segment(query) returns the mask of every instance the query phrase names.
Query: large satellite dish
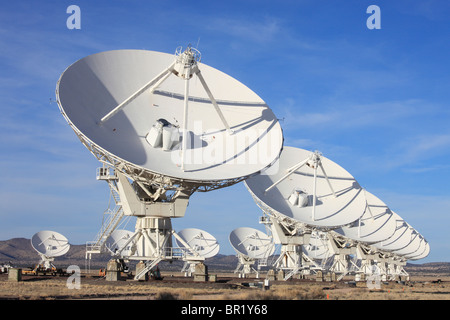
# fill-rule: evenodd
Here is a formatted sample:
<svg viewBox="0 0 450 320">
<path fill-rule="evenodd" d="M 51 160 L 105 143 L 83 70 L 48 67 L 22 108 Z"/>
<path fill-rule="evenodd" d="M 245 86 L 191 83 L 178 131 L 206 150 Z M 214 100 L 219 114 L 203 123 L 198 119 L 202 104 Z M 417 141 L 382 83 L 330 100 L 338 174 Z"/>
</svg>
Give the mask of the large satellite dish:
<svg viewBox="0 0 450 320">
<path fill-rule="evenodd" d="M 256 229 L 247 227 L 241 227 L 232 231 L 229 236 L 229 240 L 232 246 L 238 254 L 248 257 L 252 259 L 261 259 L 266 258 L 273 254 L 275 249 L 272 239 L 266 234 Z"/>
<path fill-rule="evenodd" d="M 68 239 L 64 236 L 58 232 L 45 230 L 46 231 L 41 231 L 33 235 L 31 239 L 31 244 L 34 250 L 38 252 L 41 257 L 41 262 L 45 268 L 50 268 L 55 257 L 59 257 L 67 253 L 70 249 L 70 245 Z"/>
<path fill-rule="evenodd" d="M 84 145 L 105 167 L 98 174 L 98 179 L 107 180 L 114 196 L 119 193 L 121 210 L 115 212 L 138 217 L 133 238 L 136 244 L 137 255 L 135 259 L 146 260 L 145 268 L 136 273 L 135 279 L 140 279 L 160 261 L 176 259 L 176 255 L 167 255 L 171 250 L 173 232 L 170 219 L 184 216 L 190 196 L 197 191 L 208 191 L 233 185 L 271 166 L 279 157 L 283 144 L 283 137 L 281 127 L 276 117 L 264 101 L 244 84 L 216 69 L 201 63 L 200 52 L 188 46 L 184 51 L 179 47 L 174 55 L 152 51 L 136 50 L 118 50 L 103 52 L 88 56 L 74 63 L 65 70 L 57 83 L 56 96 L 61 113 Z M 92 252 L 99 252 L 104 240 L 117 224 L 113 223 L 102 229 L 92 247 Z"/>
<path fill-rule="evenodd" d="M 181 238 L 182 242 L 176 237 L 176 241 L 179 247 L 189 249 L 194 251 L 204 258 L 210 258 L 214 256 L 219 252 L 220 246 L 215 237 L 209 233 L 205 231 L 199 229 L 193 228 L 186 228 L 176 233 Z"/>
<path fill-rule="evenodd" d="M 396 229 L 396 222 L 395 217 L 386 204 L 377 197 L 364 189 L 365 196 L 367 200 L 367 206 L 364 214 L 358 219 L 351 224 L 334 230 L 333 231 L 353 240 L 365 243 L 373 243 L 385 240 L 391 237 L 394 233 Z"/>
<path fill-rule="evenodd" d="M 282 131 L 276 117 L 264 101 L 250 89 L 235 79 L 211 67 L 199 62 L 201 54 L 189 46 L 186 51 L 177 50 L 176 55 L 144 50 L 114 50 L 88 56 L 74 63 L 65 70 L 58 81 L 56 95 L 61 112 L 86 147 L 96 155 L 114 164 L 121 164 L 122 170 L 131 175 L 170 177 L 171 181 L 204 185 L 221 183 L 247 177 L 265 168 L 278 158 L 283 142 Z"/>
<path fill-rule="evenodd" d="M 290 147 L 284 147 L 279 159 L 273 168 L 279 168 L 276 173 L 263 173 L 249 178 L 245 182 L 252 196 L 265 212 L 275 212 L 310 226 L 330 228 L 334 228 L 349 224 L 361 217 L 365 212 L 366 200 L 363 190 L 352 175 L 340 166 L 316 152 Z"/>
</svg>

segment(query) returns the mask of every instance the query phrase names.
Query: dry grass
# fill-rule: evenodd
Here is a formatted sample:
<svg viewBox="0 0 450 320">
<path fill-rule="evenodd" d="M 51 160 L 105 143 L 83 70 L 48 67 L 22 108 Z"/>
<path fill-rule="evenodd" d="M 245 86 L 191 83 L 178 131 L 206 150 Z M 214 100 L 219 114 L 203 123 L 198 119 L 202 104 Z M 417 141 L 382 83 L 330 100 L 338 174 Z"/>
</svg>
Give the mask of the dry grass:
<svg viewBox="0 0 450 320">
<path fill-rule="evenodd" d="M 324 299 L 326 298 L 326 294 L 321 286 L 308 285 L 306 286 L 300 286 L 278 285 L 269 290 L 264 291 L 258 290 L 259 291 L 244 292 L 237 296 L 233 296 L 233 299 L 252 300 L 311 300 Z"/>
<path fill-rule="evenodd" d="M 337 283 L 313 282 L 279 282 L 272 284 L 269 290 L 239 286 L 235 288 L 211 285 L 203 286 L 199 284 L 184 284 L 178 287 L 173 282 L 167 281 L 140 283 L 132 281 L 107 282 L 103 279 L 95 280 L 82 280 L 80 289 L 67 289 L 66 278 L 48 278 L 32 281 L 10 282 L 3 276 L 0 280 L 0 299 L 111 299 L 134 300 L 138 299 L 147 300 L 195 300 L 199 299 L 208 300 L 322 300 L 326 299 L 337 300 L 450 300 L 450 278 L 441 283 L 432 283 L 430 279 L 413 282 L 408 285 L 390 282 L 382 284 L 381 290 L 369 290 L 364 283 L 359 283 L 355 288 L 342 282 Z"/>
</svg>

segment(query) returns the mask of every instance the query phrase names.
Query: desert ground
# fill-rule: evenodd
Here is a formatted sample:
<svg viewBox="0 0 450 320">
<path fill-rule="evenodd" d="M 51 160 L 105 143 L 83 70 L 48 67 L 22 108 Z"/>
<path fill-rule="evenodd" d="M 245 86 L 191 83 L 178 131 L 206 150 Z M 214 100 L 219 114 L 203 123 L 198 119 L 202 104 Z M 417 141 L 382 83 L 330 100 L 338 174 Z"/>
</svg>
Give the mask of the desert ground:
<svg viewBox="0 0 450 320">
<path fill-rule="evenodd" d="M 338 282 L 320 281 L 313 279 L 291 279 L 287 281 L 269 281 L 269 287 L 263 287 L 265 276 L 261 274 L 260 278 L 240 278 L 232 273 L 216 273 L 216 281 L 197 282 L 191 277 L 186 277 L 179 272 L 162 272 L 163 280 L 136 281 L 124 274 L 120 281 L 108 281 L 94 272 L 88 273 L 82 272 L 77 287 L 75 281 L 68 275 L 53 276 L 49 275 L 22 275 L 20 281 L 14 281 L 8 278 L 8 274 L 0 274 L 0 300 L 192 300 L 345 300 L 450 300 L 450 276 L 434 275 L 411 275 L 409 281 L 399 281 L 381 282 L 379 288 L 369 287 L 366 281 L 355 282 L 353 277 L 347 277 Z"/>
</svg>

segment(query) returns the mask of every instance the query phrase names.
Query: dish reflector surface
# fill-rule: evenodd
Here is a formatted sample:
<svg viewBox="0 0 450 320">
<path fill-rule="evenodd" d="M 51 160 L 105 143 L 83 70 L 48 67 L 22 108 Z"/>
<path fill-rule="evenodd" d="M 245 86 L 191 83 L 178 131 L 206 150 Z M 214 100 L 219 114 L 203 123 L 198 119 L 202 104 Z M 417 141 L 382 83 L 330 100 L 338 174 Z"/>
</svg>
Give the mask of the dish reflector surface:
<svg viewBox="0 0 450 320">
<path fill-rule="evenodd" d="M 425 239 L 422 239 L 422 241 L 421 248 L 420 248 L 415 252 L 406 256 L 404 257 L 410 260 L 418 260 L 427 257 L 430 251 L 430 247 L 428 243 Z M 423 250 L 422 248 L 423 245 Z"/>
<path fill-rule="evenodd" d="M 229 236 L 229 240 L 234 249 L 239 253 L 245 256 L 255 259 L 259 259 L 266 258 L 273 254 L 275 249 L 272 239 L 266 234 L 256 229 L 247 227 L 241 227 L 232 231 Z"/>
<path fill-rule="evenodd" d="M 363 216 L 349 225 L 332 230 L 348 238 L 366 243 L 373 243 L 382 241 L 387 239 L 393 235 L 396 229 L 396 221 L 392 212 L 384 202 L 368 191 L 364 190 L 365 195 L 367 202 L 367 207 Z"/>
<path fill-rule="evenodd" d="M 134 242 L 129 240 L 133 237 L 134 233 L 130 231 L 122 229 L 118 229 L 113 231 L 106 241 L 105 245 L 113 254 L 117 251 L 121 250 L 120 255 L 126 257 L 130 256 L 133 243 Z"/>
<path fill-rule="evenodd" d="M 316 260 L 322 260 L 328 258 L 329 249 L 328 248 L 328 239 L 324 233 L 322 237 L 321 238 L 321 234 L 315 233 L 313 233 L 310 238 L 309 244 L 303 246 L 302 249 L 305 254 L 310 258 Z"/>
<path fill-rule="evenodd" d="M 394 233 L 391 237 L 386 240 L 377 243 L 371 244 L 376 248 L 383 250 L 390 251 L 399 250 L 406 247 L 411 241 L 411 234 L 413 230 L 399 215 L 393 212 L 396 222 L 396 229 Z"/>
<path fill-rule="evenodd" d="M 286 175 L 288 169 L 294 167 L 303 160 L 311 156 L 312 152 L 298 148 L 290 147 L 284 147 L 279 159 L 272 167 L 279 169 L 274 174 L 272 169 L 244 180 L 246 185 L 258 204 L 263 207 L 263 211 L 273 211 L 311 226 L 324 227 L 339 227 L 351 223 L 363 215 L 366 205 L 366 200 L 362 189 L 353 176 L 340 166 L 325 157 L 320 157 L 323 167 L 335 192 L 336 198 L 332 193 L 326 178 L 319 168 L 317 172 L 316 189 L 316 204 L 313 218 L 313 213 L 314 175 L 314 170 L 306 164 L 266 192 L 266 190 Z M 309 200 L 307 206 L 299 206 L 297 202 L 291 202 L 291 195 L 297 190 L 302 190 L 303 193 L 308 195 Z"/>
<path fill-rule="evenodd" d="M 393 254 L 394 253 L 401 256 L 405 256 L 418 253 L 419 252 L 417 252 L 421 245 L 422 238 L 420 236 L 418 232 L 410 227 L 402 236 L 403 240 L 408 242 L 408 244 L 400 249 L 393 250 Z"/>
<path fill-rule="evenodd" d="M 220 248 L 219 244 L 214 236 L 207 232 L 199 229 L 193 228 L 188 228 L 177 232 L 177 235 L 181 237 L 191 248 L 205 258 L 209 258 L 214 256 L 218 253 Z M 175 238 L 177 243 L 179 247 L 186 247 L 176 238 Z"/>
<path fill-rule="evenodd" d="M 138 50 L 114 50 L 88 56 L 74 63 L 65 70 L 58 81 L 56 96 L 62 113 L 84 144 L 92 145 L 105 156 L 127 164 L 126 170 L 144 170 L 150 173 L 191 181 L 218 181 L 245 177 L 264 169 L 275 161 L 279 155 L 283 141 L 281 127 L 272 111 L 260 97 L 247 87 L 233 78 L 209 66 L 199 63 L 199 68 L 229 125 L 235 133 L 228 133 L 203 87 L 195 76 L 189 82 L 189 104 L 187 126 L 188 134 L 185 158 L 185 171 L 181 170 L 180 157 L 180 143 L 175 142 L 172 150 L 151 145 L 152 137 L 146 138 L 156 121 L 162 119 L 169 123 L 174 127 L 180 127 L 183 121 L 183 106 L 185 81 L 172 74 L 152 92 L 146 90 L 107 121 L 101 122 L 102 118 L 171 64 L 175 59 L 174 55 L 152 51 Z"/>
<path fill-rule="evenodd" d="M 67 253 L 70 249 L 70 245 L 67 238 L 61 234 L 57 232 L 53 231 L 49 231 L 41 231 L 33 235 L 31 242 L 32 246 L 37 252 L 46 256 L 47 257 L 56 257 L 61 256 Z"/>
</svg>

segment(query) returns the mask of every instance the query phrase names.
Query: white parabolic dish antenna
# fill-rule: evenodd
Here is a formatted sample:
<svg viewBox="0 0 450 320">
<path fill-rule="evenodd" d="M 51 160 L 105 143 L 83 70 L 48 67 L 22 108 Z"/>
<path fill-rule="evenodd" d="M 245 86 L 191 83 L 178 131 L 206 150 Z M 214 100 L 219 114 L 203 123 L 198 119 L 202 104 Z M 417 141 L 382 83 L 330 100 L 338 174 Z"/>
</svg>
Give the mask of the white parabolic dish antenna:
<svg viewBox="0 0 450 320">
<path fill-rule="evenodd" d="M 409 225 L 409 229 L 402 235 L 402 238 L 406 240 L 408 243 L 407 245 L 399 249 L 393 250 L 392 252 L 400 256 L 405 256 L 413 254 L 415 254 L 420 247 L 423 239 L 420 235 L 415 229 L 410 226 Z"/>
<path fill-rule="evenodd" d="M 411 240 L 411 235 L 413 230 L 406 221 L 403 220 L 397 213 L 393 212 L 396 222 L 396 229 L 394 233 L 391 237 L 386 240 L 376 243 L 372 244 L 375 248 L 389 252 L 402 249 L 406 247 L 410 244 Z"/>
<path fill-rule="evenodd" d="M 41 231 L 35 234 L 34 234 L 31 240 L 32 247 L 40 254 L 48 258 L 52 258 L 61 256 L 67 253 L 70 249 L 70 245 L 67 238 L 61 234 L 57 232 L 53 231 Z"/>
<path fill-rule="evenodd" d="M 56 95 L 61 112 L 84 145 L 98 158 L 120 167 L 125 173 L 145 178 L 157 176 L 170 178 L 172 183 L 189 183 L 203 186 L 231 181 L 238 182 L 272 164 L 279 156 L 283 142 L 281 127 L 275 115 L 261 98 L 246 86 L 233 78 L 213 68 L 199 62 L 199 52 L 188 47 L 188 61 L 184 61 L 184 55 L 178 50 L 175 55 L 145 50 L 114 50 L 88 56 L 74 63 L 65 70 L 58 81 Z M 183 74 L 190 67 L 191 74 Z M 168 188 L 167 180 L 162 183 Z M 185 145 L 181 136 L 185 138 Z"/>
<path fill-rule="evenodd" d="M 365 212 L 362 217 L 355 221 L 351 224 L 334 230 L 333 231 L 353 240 L 356 240 L 365 243 L 374 243 L 386 240 L 392 236 L 396 229 L 396 220 L 394 215 L 387 205 L 377 197 L 368 191 L 364 190 L 367 201 L 367 207 Z"/>
<path fill-rule="evenodd" d="M 417 260 L 425 258 L 429 254 L 430 250 L 430 247 L 427 241 L 423 238 L 422 237 L 422 242 L 420 248 L 415 252 L 404 257 L 410 260 Z"/>
<path fill-rule="evenodd" d="M 366 200 L 363 190 L 352 175 L 337 164 L 315 152 L 292 147 L 284 147 L 278 162 L 273 167 L 279 170 L 275 173 L 264 173 L 248 178 L 245 183 L 256 202 L 264 212 L 274 212 L 311 226 L 331 228 L 349 224 L 361 217 L 364 213 L 366 206 Z"/>
<path fill-rule="evenodd" d="M 320 260 L 327 259 L 329 256 L 328 239 L 325 234 L 317 233 L 312 233 L 311 238 L 310 236 L 309 244 L 303 246 L 302 249 L 305 254 L 310 258 L 316 260 Z"/>
<path fill-rule="evenodd" d="M 193 228 L 187 228 L 177 232 L 177 235 L 181 237 L 184 242 L 189 245 L 189 247 L 199 254 L 201 256 L 205 258 L 210 258 L 214 256 L 218 253 L 220 248 L 219 244 L 214 236 L 205 231 L 199 229 Z M 176 238 L 176 241 L 179 247 L 184 248 L 187 247 Z"/>
<path fill-rule="evenodd" d="M 236 252 L 250 258 L 255 259 L 261 259 L 266 258 L 273 254 L 275 249 L 272 239 L 266 234 L 256 229 L 251 228 L 247 227 L 241 227 L 232 231 L 229 236 L 229 240 L 232 246 Z"/>
</svg>

